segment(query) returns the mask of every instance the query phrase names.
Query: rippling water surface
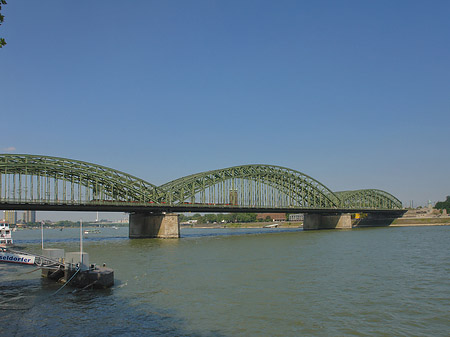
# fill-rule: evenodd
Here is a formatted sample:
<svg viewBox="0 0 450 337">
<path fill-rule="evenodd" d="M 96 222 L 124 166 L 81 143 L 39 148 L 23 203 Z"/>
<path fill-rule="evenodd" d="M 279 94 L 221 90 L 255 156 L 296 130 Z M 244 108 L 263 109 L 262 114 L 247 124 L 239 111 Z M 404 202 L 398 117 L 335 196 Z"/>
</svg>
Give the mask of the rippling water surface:
<svg viewBox="0 0 450 337">
<path fill-rule="evenodd" d="M 428 227 L 377 228 L 345 230 L 313 231 L 270 229 L 184 229 L 180 240 L 128 239 L 128 228 L 104 229 L 83 241 L 91 262 L 104 263 L 115 270 L 116 285 L 111 289 L 99 291 L 76 291 L 68 287 L 53 295 L 60 285 L 40 278 L 40 272 L 31 267 L 0 263 L 0 336 L 106 336 L 117 335 L 140 336 L 403 336 L 448 336 L 450 329 L 450 226 Z M 67 251 L 78 251 L 78 229 L 45 230 L 46 247 L 63 248 Z M 14 231 L 15 242 L 28 252 L 40 253 L 40 230 Z"/>
</svg>

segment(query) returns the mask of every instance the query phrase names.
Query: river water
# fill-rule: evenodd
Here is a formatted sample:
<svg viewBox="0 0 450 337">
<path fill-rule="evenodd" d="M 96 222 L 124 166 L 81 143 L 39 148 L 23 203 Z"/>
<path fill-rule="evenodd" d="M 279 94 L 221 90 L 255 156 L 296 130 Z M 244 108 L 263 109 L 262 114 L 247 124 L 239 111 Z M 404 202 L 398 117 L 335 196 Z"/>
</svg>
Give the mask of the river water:
<svg viewBox="0 0 450 337">
<path fill-rule="evenodd" d="M 104 263 L 115 270 L 115 285 L 112 289 L 77 291 L 67 286 L 54 296 L 61 285 L 42 278 L 33 267 L 0 263 L 0 336 L 109 336 L 113 335 L 136 336 L 448 336 L 450 331 L 450 226 L 430 227 L 370 228 L 365 229 L 312 231 L 271 229 L 182 229 L 182 238 L 173 240 L 146 239 L 128 240 L 128 228 L 111 229 L 102 227 L 100 234 L 91 234 L 83 242 L 91 262 Z M 45 248 L 64 248 L 66 252 L 79 250 L 79 229 L 45 230 Z M 40 230 L 24 230 L 14 232 L 15 243 L 30 252 L 40 253 Z"/>
</svg>

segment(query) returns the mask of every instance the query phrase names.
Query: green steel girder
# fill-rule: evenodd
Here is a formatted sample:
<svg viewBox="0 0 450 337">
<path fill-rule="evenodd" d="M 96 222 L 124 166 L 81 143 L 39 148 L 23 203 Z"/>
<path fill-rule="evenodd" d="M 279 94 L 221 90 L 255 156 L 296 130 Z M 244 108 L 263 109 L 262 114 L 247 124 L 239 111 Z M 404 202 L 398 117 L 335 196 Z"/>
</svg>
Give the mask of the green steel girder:
<svg viewBox="0 0 450 337">
<path fill-rule="evenodd" d="M 402 209 L 402 203 L 388 192 L 373 189 L 352 191 L 334 192 L 318 181 L 303 173 L 283 167 L 271 165 L 244 165 L 198 173 L 171 181 L 158 187 L 134 176 L 106 167 L 81 161 L 40 155 L 0 154 L 0 200 L 5 201 L 12 200 L 40 202 L 46 203 L 50 201 L 89 204 L 114 202 L 155 206 L 185 206 L 189 210 L 189 203 L 204 205 L 219 205 L 227 208 L 240 207 L 276 208 L 351 209 Z"/>
<path fill-rule="evenodd" d="M 392 195 L 384 191 L 376 189 L 360 189 L 362 190 L 336 192 L 335 194 L 342 200 L 342 206 L 345 208 L 363 208 L 386 209 L 402 209 L 402 202 Z"/>
<path fill-rule="evenodd" d="M 33 155 L 2 154 L 0 157 L 0 174 L 5 174 L 23 176 L 35 176 L 53 179 L 53 186 L 59 182 L 63 181 L 69 184 L 83 186 L 93 191 L 92 194 L 99 199 L 104 199 L 120 201 L 135 201 L 148 202 L 152 201 L 157 189 L 155 185 L 149 183 L 143 180 L 122 172 L 98 165 L 75 160 L 47 156 Z"/>
<path fill-rule="evenodd" d="M 160 186 L 160 190 L 165 194 L 165 199 L 169 199 L 173 203 L 178 204 L 186 201 L 202 191 L 215 185 L 219 185 L 224 182 L 239 179 L 246 179 L 245 183 L 249 185 L 254 183 L 267 185 L 274 189 L 289 196 L 292 200 L 297 202 L 298 205 L 312 207 L 335 208 L 340 206 L 340 199 L 336 197 L 332 191 L 316 180 L 300 172 L 279 166 L 267 165 L 246 165 L 210 171 L 195 174 L 172 181 Z M 244 186 L 245 189 L 250 186 Z"/>
</svg>

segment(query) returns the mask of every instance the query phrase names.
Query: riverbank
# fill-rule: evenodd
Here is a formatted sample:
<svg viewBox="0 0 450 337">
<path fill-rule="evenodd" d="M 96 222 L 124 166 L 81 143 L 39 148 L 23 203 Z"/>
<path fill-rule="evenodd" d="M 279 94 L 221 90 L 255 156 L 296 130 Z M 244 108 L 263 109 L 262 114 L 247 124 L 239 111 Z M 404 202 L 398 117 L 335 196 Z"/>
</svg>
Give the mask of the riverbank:
<svg viewBox="0 0 450 337">
<path fill-rule="evenodd" d="M 407 227 L 424 226 L 449 226 L 450 224 L 450 223 L 408 223 L 404 224 L 391 224 L 390 227 Z"/>
<path fill-rule="evenodd" d="M 430 217 L 426 218 L 422 217 L 410 217 L 406 218 L 399 218 L 395 219 L 388 225 L 379 225 L 375 224 L 371 225 L 356 226 L 354 223 L 354 227 L 376 227 L 378 226 L 383 227 L 388 226 L 393 227 L 436 226 L 445 226 L 450 225 L 450 217 Z M 190 226 L 182 226 L 188 228 L 203 228 L 207 229 L 222 228 L 264 228 L 265 226 L 277 224 L 277 228 L 299 228 L 303 227 L 303 222 L 255 222 L 253 223 L 237 223 L 215 224 L 198 224 Z"/>
<path fill-rule="evenodd" d="M 390 226 L 393 227 L 397 227 L 418 226 L 443 226 L 450 225 L 450 217 L 426 217 L 428 218 L 420 217 L 408 217 L 406 218 L 399 218 L 394 220 Z"/>
</svg>

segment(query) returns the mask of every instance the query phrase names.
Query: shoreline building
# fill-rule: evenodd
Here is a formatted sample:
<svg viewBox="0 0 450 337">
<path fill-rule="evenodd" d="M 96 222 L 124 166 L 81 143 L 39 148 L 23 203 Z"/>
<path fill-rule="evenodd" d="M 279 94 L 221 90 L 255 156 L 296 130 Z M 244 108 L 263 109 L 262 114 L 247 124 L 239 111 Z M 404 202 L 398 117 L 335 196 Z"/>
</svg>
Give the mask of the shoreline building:
<svg viewBox="0 0 450 337">
<path fill-rule="evenodd" d="M 303 221 L 304 219 L 304 214 L 302 213 L 298 213 L 300 214 L 289 214 L 289 221 L 295 222 L 298 221 Z"/>
<path fill-rule="evenodd" d="M 5 221 L 6 222 L 11 225 L 12 224 L 16 224 L 17 222 L 17 211 L 11 210 L 5 210 L 4 213 L 4 217 L 3 217 Z"/>
<path fill-rule="evenodd" d="M 266 221 L 264 220 L 275 221 L 286 221 L 286 213 L 258 213 L 256 217 L 257 220 L 261 220 Z"/>
<path fill-rule="evenodd" d="M 234 189 L 231 189 L 229 193 L 229 204 L 232 205 L 238 205 L 238 191 Z"/>
</svg>

